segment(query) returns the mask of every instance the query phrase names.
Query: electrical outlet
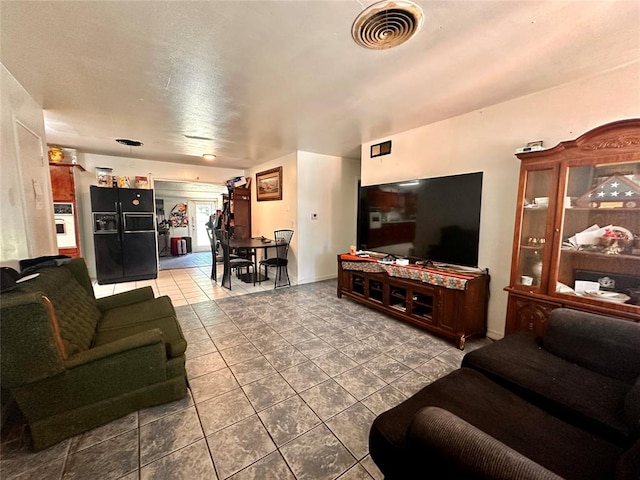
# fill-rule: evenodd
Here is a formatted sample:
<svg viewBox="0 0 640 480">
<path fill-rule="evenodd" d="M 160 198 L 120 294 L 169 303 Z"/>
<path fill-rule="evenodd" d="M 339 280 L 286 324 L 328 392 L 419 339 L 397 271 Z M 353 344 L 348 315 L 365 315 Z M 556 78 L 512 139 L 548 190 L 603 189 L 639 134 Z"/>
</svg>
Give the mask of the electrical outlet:
<svg viewBox="0 0 640 480">
<path fill-rule="evenodd" d="M 318 218 L 318 214 L 316 213 L 312 213 L 311 215 L 311 219 L 313 220 L 317 220 Z"/>
</svg>

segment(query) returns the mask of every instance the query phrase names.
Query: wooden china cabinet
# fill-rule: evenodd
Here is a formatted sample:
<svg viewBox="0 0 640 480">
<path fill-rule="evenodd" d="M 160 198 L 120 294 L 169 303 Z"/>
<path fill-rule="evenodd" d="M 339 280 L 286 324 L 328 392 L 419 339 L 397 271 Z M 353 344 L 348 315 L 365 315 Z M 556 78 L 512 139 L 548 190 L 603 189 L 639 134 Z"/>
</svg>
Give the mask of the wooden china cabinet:
<svg viewBox="0 0 640 480">
<path fill-rule="evenodd" d="M 233 238 L 238 239 L 247 239 L 251 238 L 251 191 L 249 188 L 235 187 L 228 187 L 229 195 L 228 194 L 230 213 L 228 217 L 229 224 L 226 229 L 233 232 Z M 230 227 L 234 227 L 232 231 Z"/>
<path fill-rule="evenodd" d="M 614 122 L 595 128 L 574 140 L 562 142 L 550 149 L 517 154 L 521 161 L 513 251 L 506 322 L 506 334 L 521 330 L 530 330 L 540 335 L 544 332 L 550 312 L 555 308 L 563 307 L 614 316 L 638 322 L 640 318 L 640 118 Z"/>
</svg>

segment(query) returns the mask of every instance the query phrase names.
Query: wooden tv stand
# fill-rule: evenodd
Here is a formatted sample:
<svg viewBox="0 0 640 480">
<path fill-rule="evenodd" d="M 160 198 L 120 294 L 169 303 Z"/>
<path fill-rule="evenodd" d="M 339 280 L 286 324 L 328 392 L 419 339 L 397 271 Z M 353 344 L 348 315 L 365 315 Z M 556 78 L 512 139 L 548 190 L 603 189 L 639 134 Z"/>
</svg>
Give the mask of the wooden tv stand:
<svg viewBox="0 0 640 480">
<path fill-rule="evenodd" d="M 464 349 L 466 338 L 473 336 L 485 336 L 486 330 L 489 274 L 427 267 L 390 265 L 381 264 L 374 258 L 364 258 L 346 254 L 338 255 L 338 283 L 337 294 L 340 299 L 344 295 L 362 304 L 369 306 L 454 341 L 458 349 Z"/>
</svg>

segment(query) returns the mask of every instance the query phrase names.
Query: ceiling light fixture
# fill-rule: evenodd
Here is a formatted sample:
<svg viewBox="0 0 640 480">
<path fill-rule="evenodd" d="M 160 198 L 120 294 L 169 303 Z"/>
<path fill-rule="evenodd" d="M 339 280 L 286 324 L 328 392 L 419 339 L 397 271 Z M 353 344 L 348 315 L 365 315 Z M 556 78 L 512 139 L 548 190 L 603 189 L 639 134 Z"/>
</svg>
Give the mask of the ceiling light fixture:
<svg viewBox="0 0 640 480">
<path fill-rule="evenodd" d="M 404 43 L 414 36 L 423 25 L 424 15 L 421 8 L 413 2 L 407 1 L 399 1 L 383 0 L 368 7 L 359 14 L 352 26 L 352 36 L 355 42 L 361 46 L 370 49 L 379 50 L 392 48 Z"/>
<path fill-rule="evenodd" d="M 214 139 L 210 137 L 200 136 L 184 134 L 184 137 L 189 139 L 200 140 L 213 141 Z"/>
<path fill-rule="evenodd" d="M 134 140 L 120 138 L 115 140 L 118 143 L 131 147 L 135 146 L 136 147 L 142 146 L 143 144 L 142 142 Z"/>
<path fill-rule="evenodd" d="M 202 158 L 206 160 L 211 161 L 215 159 L 216 157 L 216 155 L 211 153 L 206 153 L 202 155 Z"/>
</svg>

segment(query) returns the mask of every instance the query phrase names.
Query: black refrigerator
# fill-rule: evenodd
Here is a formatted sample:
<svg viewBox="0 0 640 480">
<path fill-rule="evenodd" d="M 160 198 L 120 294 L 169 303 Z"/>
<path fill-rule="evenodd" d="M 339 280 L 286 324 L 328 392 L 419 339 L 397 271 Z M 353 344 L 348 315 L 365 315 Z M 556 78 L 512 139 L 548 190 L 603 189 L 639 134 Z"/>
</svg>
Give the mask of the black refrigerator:
<svg viewBox="0 0 640 480">
<path fill-rule="evenodd" d="M 108 284 L 157 278 L 158 266 L 157 267 L 156 236 L 153 190 L 146 189 L 114 188 L 91 186 L 90 190 L 97 278 L 98 284 Z"/>
</svg>

